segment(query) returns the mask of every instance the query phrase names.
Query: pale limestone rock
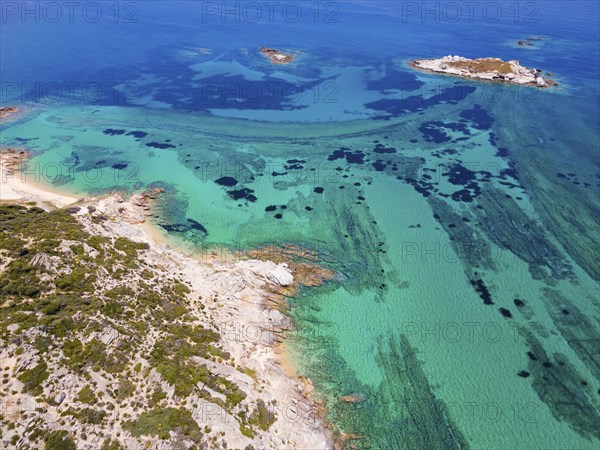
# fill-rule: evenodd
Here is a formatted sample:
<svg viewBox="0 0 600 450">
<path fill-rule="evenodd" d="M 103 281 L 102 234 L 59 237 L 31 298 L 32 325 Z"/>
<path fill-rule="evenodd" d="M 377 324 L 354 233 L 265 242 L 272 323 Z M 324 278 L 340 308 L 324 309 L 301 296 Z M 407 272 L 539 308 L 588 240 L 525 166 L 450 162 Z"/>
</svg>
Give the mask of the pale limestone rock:
<svg viewBox="0 0 600 450">
<path fill-rule="evenodd" d="M 518 60 L 511 60 L 505 63 L 500 58 L 482 58 L 478 60 L 473 60 L 455 55 L 450 55 L 437 59 L 430 59 L 416 60 L 412 62 L 413 66 L 430 72 L 443 73 L 467 78 L 492 81 L 509 82 L 512 84 L 527 85 L 533 85 L 539 87 L 546 87 L 553 84 L 541 77 L 538 70 L 521 66 Z M 473 67 L 463 67 L 452 64 L 456 62 L 480 61 L 485 60 L 487 67 L 490 67 L 490 63 L 496 63 L 504 66 L 500 69 L 491 65 L 491 69 L 477 70 Z M 510 71 L 506 71 L 506 64 L 510 65 Z"/>
<path fill-rule="evenodd" d="M 60 258 L 48 255 L 48 254 L 42 252 L 35 255 L 31 260 L 30 264 L 37 267 L 42 267 L 49 271 L 53 271 L 57 268 L 60 263 Z"/>
<path fill-rule="evenodd" d="M 274 281 L 278 284 L 282 286 L 288 286 L 293 284 L 293 276 L 288 268 L 287 264 L 283 263 L 278 265 L 275 269 L 270 272 L 267 276 L 270 280 Z"/>
<path fill-rule="evenodd" d="M 55 403 L 60 405 L 64 400 L 66 397 L 65 393 L 63 392 L 61 392 L 55 396 L 54 399 Z"/>
</svg>

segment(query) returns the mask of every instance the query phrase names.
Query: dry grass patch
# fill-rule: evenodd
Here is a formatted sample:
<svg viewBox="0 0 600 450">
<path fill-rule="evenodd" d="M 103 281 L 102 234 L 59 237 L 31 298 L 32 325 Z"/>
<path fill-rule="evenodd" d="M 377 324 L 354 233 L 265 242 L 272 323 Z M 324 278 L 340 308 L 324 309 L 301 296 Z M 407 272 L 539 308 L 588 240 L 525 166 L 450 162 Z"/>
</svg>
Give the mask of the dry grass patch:
<svg viewBox="0 0 600 450">
<path fill-rule="evenodd" d="M 496 71 L 502 74 L 507 74 L 512 72 L 511 64 L 496 58 L 482 58 L 480 59 L 465 61 L 457 61 L 447 62 L 448 66 L 468 70 L 472 69 L 476 72 L 491 72 Z"/>
</svg>

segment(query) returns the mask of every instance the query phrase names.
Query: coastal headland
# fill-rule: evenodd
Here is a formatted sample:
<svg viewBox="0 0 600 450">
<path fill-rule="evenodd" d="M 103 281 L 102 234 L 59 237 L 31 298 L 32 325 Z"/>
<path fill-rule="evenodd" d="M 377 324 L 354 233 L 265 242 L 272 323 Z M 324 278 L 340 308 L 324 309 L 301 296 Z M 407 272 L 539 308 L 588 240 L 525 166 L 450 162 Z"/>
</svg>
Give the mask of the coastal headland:
<svg viewBox="0 0 600 450">
<path fill-rule="evenodd" d="M 264 259 L 275 252 L 269 248 L 243 257 L 206 261 L 171 247 L 149 229 L 147 218 L 162 192 L 153 189 L 130 196 L 117 192 L 99 197 L 83 198 L 50 191 L 21 177 L 18 168 L 29 156 L 28 150 L 3 148 L 0 154 L 0 288 L 3 300 L 0 311 L 4 379 L 0 391 L 10 410 L 0 422 L 7 445 L 67 446 L 63 448 L 174 448 L 277 448 L 322 449 L 334 447 L 334 435 L 325 421 L 323 407 L 313 393 L 311 381 L 295 376 L 284 347 L 284 337 L 293 326 L 281 303 L 301 285 L 319 285 L 334 274 L 307 258 L 299 262 L 284 262 L 288 254 L 304 255 L 300 249 L 286 249 L 280 258 Z"/>
</svg>

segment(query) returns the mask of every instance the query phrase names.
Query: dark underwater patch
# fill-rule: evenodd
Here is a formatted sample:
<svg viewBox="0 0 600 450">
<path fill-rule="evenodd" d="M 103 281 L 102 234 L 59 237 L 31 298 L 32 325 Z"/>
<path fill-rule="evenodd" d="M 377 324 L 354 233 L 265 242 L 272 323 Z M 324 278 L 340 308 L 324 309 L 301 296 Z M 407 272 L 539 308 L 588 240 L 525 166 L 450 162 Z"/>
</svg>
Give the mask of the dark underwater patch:
<svg viewBox="0 0 600 450">
<path fill-rule="evenodd" d="M 448 134 L 442 129 L 444 124 L 440 121 L 433 121 L 429 122 L 424 122 L 419 126 L 419 130 L 423 136 L 424 140 L 427 142 L 441 143 L 450 141 L 451 140 Z"/>
<path fill-rule="evenodd" d="M 160 149 L 176 148 L 177 147 L 171 144 L 167 143 L 150 142 L 145 145 L 148 147 Z"/>
<path fill-rule="evenodd" d="M 487 130 L 491 127 L 495 120 L 492 116 L 490 116 L 486 109 L 477 104 L 476 103 L 472 109 L 465 110 L 460 113 L 460 116 L 471 121 L 473 127 L 479 130 Z"/>
<path fill-rule="evenodd" d="M 227 177 L 222 177 L 216 180 L 215 179 L 215 183 L 219 184 L 219 185 L 228 187 L 232 187 L 238 184 L 238 182 L 235 178 L 225 176 Z"/>
<path fill-rule="evenodd" d="M 440 143 L 450 141 L 450 136 L 446 133 L 445 129 L 463 133 L 464 137 L 456 139 L 451 142 L 457 142 L 463 140 L 467 140 L 471 133 L 468 127 L 463 123 L 436 121 L 423 122 L 419 128 L 419 130 L 423 135 L 425 141 L 429 142 Z"/>
<path fill-rule="evenodd" d="M 387 65 L 385 67 L 385 72 L 384 76 L 376 80 L 370 80 L 367 84 L 367 90 L 375 90 L 383 92 L 390 90 L 413 91 L 418 89 L 426 83 L 418 80 L 414 74 L 407 71 L 401 71 Z"/>
<path fill-rule="evenodd" d="M 111 128 L 103 130 L 103 133 L 107 135 L 114 136 L 118 135 L 122 135 L 126 133 L 126 130 L 122 129 L 114 129 Z"/>
<path fill-rule="evenodd" d="M 425 198 L 429 197 L 435 190 L 433 184 L 426 182 L 422 181 L 418 181 L 417 179 L 410 177 L 406 177 L 404 180 L 414 188 L 416 192 L 420 193 Z"/>
<path fill-rule="evenodd" d="M 413 112 L 418 112 L 437 105 L 441 103 L 446 103 L 455 104 L 463 100 L 476 90 L 471 86 L 460 86 L 460 85 L 443 89 L 440 93 L 426 99 L 421 95 L 417 95 L 401 99 L 383 99 L 365 104 L 364 107 L 378 111 L 385 112 L 390 116 L 384 116 L 377 118 L 383 120 L 387 119 L 391 116 L 398 116 Z"/>
<path fill-rule="evenodd" d="M 505 158 L 509 156 L 509 152 L 507 148 L 501 147 L 499 147 L 495 155 L 496 156 Z"/>
<path fill-rule="evenodd" d="M 241 188 L 243 189 L 233 190 L 227 191 L 228 194 L 232 199 L 237 200 L 244 199 L 250 202 L 254 202 L 258 199 L 257 198 L 254 194 L 254 190 L 249 188 Z"/>
<path fill-rule="evenodd" d="M 573 275 L 572 268 L 561 251 L 547 236 L 542 227 L 528 216 L 513 199 L 506 197 L 503 191 L 496 189 L 484 189 L 478 199 L 480 209 L 476 210 L 479 216 L 480 227 L 495 244 L 510 251 L 529 264 L 530 275 L 535 279 L 552 280 L 564 279 Z"/>
<path fill-rule="evenodd" d="M 465 189 L 461 189 L 461 190 L 455 192 L 451 194 L 451 197 L 453 201 L 459 202 L 463 202 L 468 203 L 472 202 L 475 197 L 470 190 Z"/>
<path fill-rule="evenodd" d="M 100 160 L 96 161 L 90 161 L 86 164 L 78 169 L 80 171 L 89 171 L 91 170 L 105 168 L 110 166 L 114 163 L 112 163 L 107 160 Z"/>
<path fill-rule="evenodd" d="M 358 150 L 353 152 L 350 148 L 342 147 L 338 150 L 334 150 L 331 155 L 329 155 L 327 159 L 330 161 L 341 159 L 345 159 L 348 164 L 365 164 L 365 154 L 361 151 Z"/>
<path fill-rule="evenodd" d="M 481 279 L 474 279 L 476 280 L 471 280 L 471 284 L 479 295 L 483 301 L 485 305 L 493 305 L 492 297 L 489 290 Z"/>
<path fill-rule="evenodd" d="M 521 376 L 531 376 L 532 387 L 556 419 L 567 424 L 580 435 L 590 439 L 593 435 L 596 439 L 600 438 L 599 419 L 598 411 L 595 405 L 594 392 L 580 383 L 583 377 L 564 354 L 557 352 L 552 353 L 555 362 L 551 362 L 551 357 L 533 332 L 524 328 L 520 328 L 519 332 L 525 339 L 527 345 L 536 357 L 536 359 L 529 358 L 527 370 Z M 581 339 L 586 334 L 578 334 L 575 341 L 585 341 L 592 353 L 587 353 L 584 361 L 587 365 L 595 359 L 594 355 L 597 354 L 597 339 Z M 541 366 L 538 361 L 542 361 Z M 568 342 L 573 343 L 567 338 Z"/>
<path fill-rule="evenodd" d="M 187 218 L 187 223 L 165 224 L 160 224 L 161 228 L 165 229 L 167 232 L 180 233 L 185 233 L 191 231 L 195 231 L 207 236 L 208 232 L 206 228 L 200 223 L 192 219 Z"/>
<path fill-rule="evenodd" d="M 476 179 L 476 173 L 468 169 L 462 165 L 457 163 L 450 166 L 447 172 L 443 173 L 443 175 L 448 177 L 448 182 L 455 185 L 460 185 L 464 186 Z"/>
<path fill-rule="evenodd" d="M 197 78 L 198 72 L 168 55 L 168 62 L 174 72 L 169 83 L 159 83 L 143 86 L 155 100 L 167 103 L 178 109 L 193 111 L 204 111 L 209 112 L 214 109 L 259 110 L 300 110 L 308 107 L 295 101 L 304 93 L 309 92 L 316 86 L 329 80 L 333 80 L 335 76 L 302 82 L 296 82 L 292 85 L 284 79 L 268 75 L 259 80 L 248 79 L 241 75 L 234 75 L 218 74 L 213 76 L 202 78 L 200 84 Z"/>
<path fill-rule="evenodd" d="M 372 165 L 376 171 L 377 171 L 381 172 L 385 170 L 386 166 L 386 164 L 381 160 L 376 160 Z"/>
<path fill-rule="evenodd" d="M 307 162 L 305 160 L 293 159 L 289 159 L 291 160 L 287 160 L 287 164 L 283 166 L 285 170 L 300 170 L 304 168 L 303 164 Z"/>
<path fill-rule="evenodd" d="M 52 179 L 51 183 L 55 186 L 62 186 L 69 183 L 70 182 L 74 180 L 71 176 L 63 174 L 59 174 Z"/>
<path fill-rule="evenodd" d="M 137 139 L 141 139 L 147 136 L 148 134 L 148 133 L 141 131 L 132 131 L 127 133 L 128 136 L 132 136 L 136 138 Z"/>
<path fill-rule="evenodd" d="M 389 154 L 396 153 L 396 149 L 392 147 L 385 147 L 383 144 L 377 143 L 373 151 L 376 153 L 381 154 Z"/>
<path fill-rule="evenodd" d="M 114 169 L 118 170 L 122 170 L 128 167 L 128 164 L 126 163 L 117 163 L 110 166 Z"/>
</svg>

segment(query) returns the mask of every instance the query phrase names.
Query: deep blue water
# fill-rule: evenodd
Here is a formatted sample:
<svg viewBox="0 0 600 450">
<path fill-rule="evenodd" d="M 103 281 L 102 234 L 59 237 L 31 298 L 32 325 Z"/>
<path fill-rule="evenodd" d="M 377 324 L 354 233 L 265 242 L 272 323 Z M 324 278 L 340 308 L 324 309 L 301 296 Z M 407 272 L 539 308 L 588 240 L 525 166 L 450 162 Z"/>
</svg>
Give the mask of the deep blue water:
<svg viewBox="0 0 600 450">
<path fill-rule="evenodd" d="M 412 87 L 416 75 L 402 69 L 402 62 L 414 58 L 458 54 L 469 57 L 495 56 L 506 59 L 517 58 L 525 65 L 544 68 L 570 87 L 569 94 L 594 102 L 598 96 L 599 48 L 599 5 L 593 1 L 486 2 L 469 7 L 458 2 L 314 2 L 266 3 L 259 8 L 252 2 L 210 2 L 193 1 L 101 2 L 95 8 L 74 7 L 71 17 L 68 8 L 53 9 L 50 2 L 29 2 L 30 13 L 26 13 L 24 4 L 2 1 L 2 33 L 1 102 L 27 101 L 76 102 L 149 105 L 152 100 L 160 102 L 160 106 L 186 110 L 218 110 L 226 116 L 230 110 L 287 110 L 286 114 L 260 116 L 272 120 L 331 120 L 357 118 L 366 112 L 364 106 L 399 86 Z M 301 51 L 299 66 L 293 69 L 268 65 L 256 50 L 262 46 Z M 548 36 L 537 50 L 516 48 L 510 44 L 531 35 Z M 200 47 L 210 48 L 211 55 L 188 54 Z M 364 79 L 374 80 L 384 74 L 384 82 L 367 84 Z M 390 70 L 393 59 L 400 63 Z"/>
</svg>

